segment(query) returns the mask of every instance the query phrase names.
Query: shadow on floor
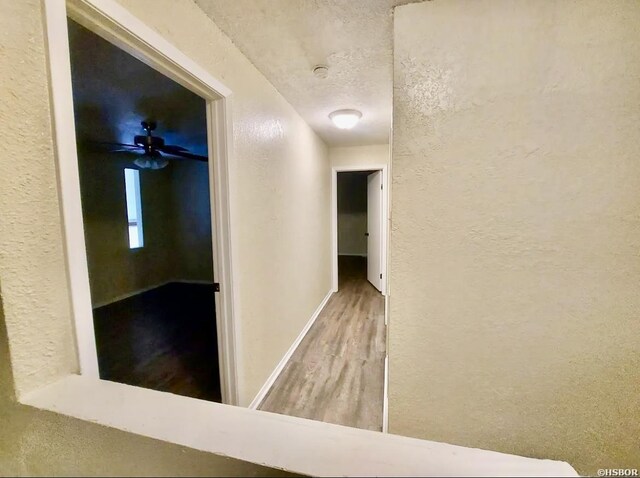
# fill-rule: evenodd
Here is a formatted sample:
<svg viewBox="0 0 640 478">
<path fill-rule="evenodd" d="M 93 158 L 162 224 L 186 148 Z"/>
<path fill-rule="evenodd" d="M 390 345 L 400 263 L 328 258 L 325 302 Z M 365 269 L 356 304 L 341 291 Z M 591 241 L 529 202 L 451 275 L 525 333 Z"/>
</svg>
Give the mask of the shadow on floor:
<svg viewBox="0 0 640 478">
<path fill-rule="evenodd" d="M 215 296 L 212 285 L 171 283 L 100 308 L 94 309 L 94 322 L 100 374 L 102 379 L 221 403 L 215 309 Z"/>
</svg>

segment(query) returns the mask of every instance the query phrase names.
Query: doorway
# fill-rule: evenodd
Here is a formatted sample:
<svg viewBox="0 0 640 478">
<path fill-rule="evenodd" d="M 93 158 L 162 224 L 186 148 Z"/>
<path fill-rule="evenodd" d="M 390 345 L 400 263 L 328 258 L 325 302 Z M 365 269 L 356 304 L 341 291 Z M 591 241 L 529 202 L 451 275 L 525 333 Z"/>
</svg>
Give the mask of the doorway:
<svg viewBox="0 0 640 478">
<path fill-rule="evenodd" d="M 360 263 L 366 270 L 367 281 L 385 297 L 387 293 L 388 191 L 387 183 L 387 165 L 368 167 L 344 167 L 332 169 L 332 234 L 333 238 L 332 269 L 332 281 L 334 293 L 339 290 L 339 262 Z"/>
<path fill-rule="evenodd" d="M 68 23 L 80 185 L 95 334 L 100 376 L 104 379 L 219 402 L 221 398 L 213 272 L 210 199 L 207 158 L 206 105 L 203 99 L 73 21 Z"/>
<path fill-rule="evenodd" d="M 68 25 L 80 199 L 90 291 L 92 326 L 100 378 L 211 401 L 235 403 L 235 391 L 229 385 L 235 373 L 228 366 L 234 350 L 225 332 L 231 318 L 218 299 L 219 283 L 214 282 L 216 261 L 220 256 L 216 243 L 213 190 L 213 158 L 209 158 L 213 139 L 208 134 L 212 115 L 210 98 L 195 93 L 69 18 Z"/>
</svg>

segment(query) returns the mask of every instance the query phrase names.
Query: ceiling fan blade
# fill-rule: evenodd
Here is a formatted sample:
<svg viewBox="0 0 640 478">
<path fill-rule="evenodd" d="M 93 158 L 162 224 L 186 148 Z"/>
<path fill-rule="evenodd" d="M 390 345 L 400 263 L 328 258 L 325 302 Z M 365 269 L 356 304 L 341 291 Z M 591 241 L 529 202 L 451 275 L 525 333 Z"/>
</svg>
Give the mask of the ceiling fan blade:
<svg viewBox="0 0 640 478">
<path fill-rule="evenodd" d="M 186 151 L 166 151 L 163 147 L 160 151 L 165 155 L 173 156 L 188 159 L 192 159 L 202 161 L 208 161 L 208 157 L 191 153 Z"/>
<path fill-rule="evenodd" d="M 121 143 L 111 142 L 83 141 L 77 145 L 81 148 L 87 151 L 91 151 L 103 153 L 120 152 L 126 152 L 137 153 L 143 151 L 145 149 L 135 145 Z"/>
<path fill-rule="evenodd" d="M 158 149 L 165 152 L 170 153 L 174 151 L 188 151 L 187 148 L 175 145 L 165 145 Z"/>
<path fill-rule="evenodd" d="M 133 144 L 129 144 L 113 142 L 92 142 L 92 144 L 94 144 L 102 146 L 115 146 L 123 148 L 123 147 L 130 148 L 136 148 L 140 150 L 141 146 Z"/>
</svg>

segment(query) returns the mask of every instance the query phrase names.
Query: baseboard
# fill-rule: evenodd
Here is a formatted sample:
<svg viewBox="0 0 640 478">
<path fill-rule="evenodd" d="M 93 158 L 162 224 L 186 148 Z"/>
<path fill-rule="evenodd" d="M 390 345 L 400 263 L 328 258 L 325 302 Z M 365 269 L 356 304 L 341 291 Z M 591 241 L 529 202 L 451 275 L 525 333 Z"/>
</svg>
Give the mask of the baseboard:
<svg viewBox="0 0 640 478">
<path fill-rule="evenodd" d="M 154 285 L 116 296 L 116 297 L 100 302 L 96 304 L 92 304 L 92 308 L 94 309 L 98 308 L 115 303 L 152 290 L 173 283 L 196 284 L 213 285 L 213 281 L 187 280 L 181 280 L 170 280 Z"/>
<path fill-rule="evenodd" d="M 360 257 L 367 257 L 367 253 L 338 253 L 338 256 L 343 256 Z"/>
<path fill-rule="evenodd" d="M 92 304 L 92 308 L 94 309 L 109 305 L 134 296 L 166 285 L 174 281 L 166 281 L 161 283 L 140 289 L 134 291 L 119 295 L 107 300 L 94 304 Z"/>
<path fill-rule="evenodd" d="M 331 289 L 321 302 L 301 332 L 288 350 L 284 355 L 260 390 L 251 403 L 248 408 L 251 409 L 257 409 L 264 399 L 291 357 L 306 335 L 322 311 L 332 295 L 335 292 Z"/>
<path fill-rule="evenodd" d="M 213 281 L 207 280 L 173 280 L 168 283 L 194 284 L 201 285 L 213 285 L 214 283 Z"/>
</svg>

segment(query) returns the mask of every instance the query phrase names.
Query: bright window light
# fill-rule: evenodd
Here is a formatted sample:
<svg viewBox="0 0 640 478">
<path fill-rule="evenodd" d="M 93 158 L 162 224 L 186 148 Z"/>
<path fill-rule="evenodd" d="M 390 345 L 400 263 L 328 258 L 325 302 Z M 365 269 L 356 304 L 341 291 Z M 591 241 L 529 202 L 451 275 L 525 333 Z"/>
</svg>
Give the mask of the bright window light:
<svg viewBox="0 0 640 478">
<path fill-rule="evenodd" d="M 125 168 L 125 185 L 128 225 L 129 243 L 130 249 L 141 248 L 144 244 L 143 232 L 141 199 L 139 171 L 135 169 Z"/>
</svg>

